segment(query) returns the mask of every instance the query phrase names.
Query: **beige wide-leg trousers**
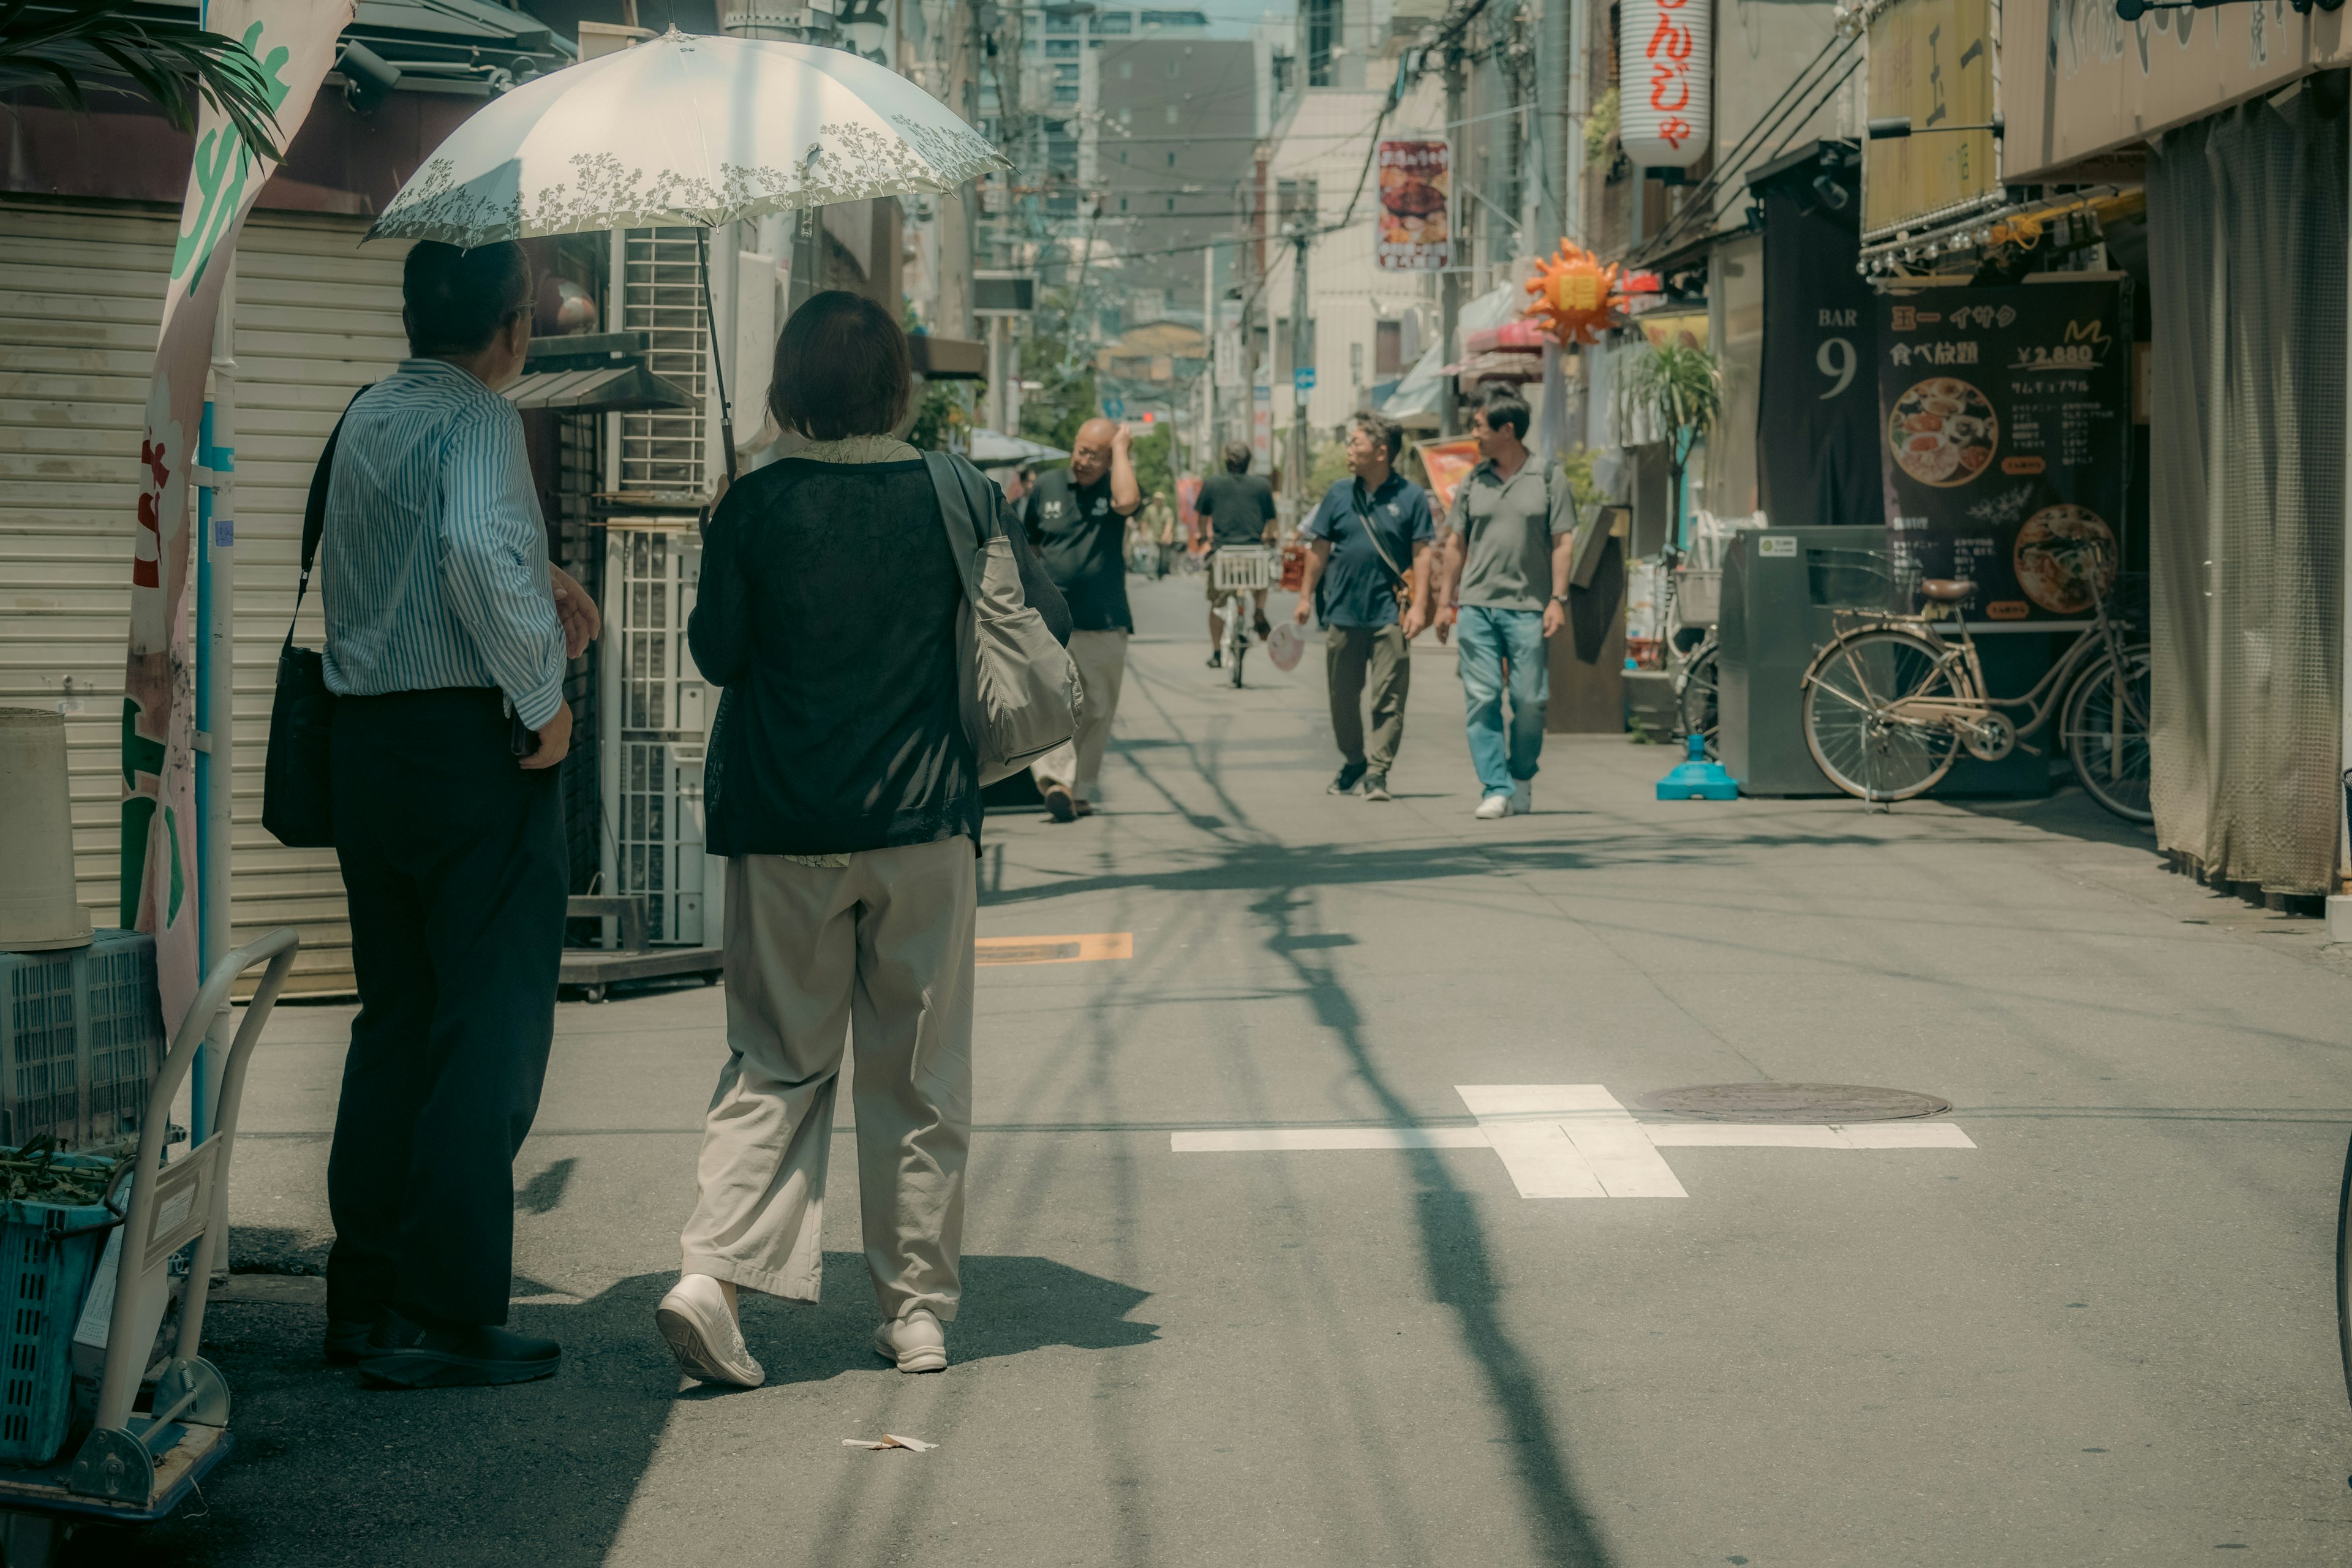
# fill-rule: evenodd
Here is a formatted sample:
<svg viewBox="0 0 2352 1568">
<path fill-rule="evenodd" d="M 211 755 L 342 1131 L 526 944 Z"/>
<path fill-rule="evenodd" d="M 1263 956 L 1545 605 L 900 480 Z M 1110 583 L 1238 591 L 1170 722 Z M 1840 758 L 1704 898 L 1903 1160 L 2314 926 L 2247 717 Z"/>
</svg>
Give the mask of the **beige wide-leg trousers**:
<svg viewBox="0 0 2352 1568">
<path fill-rule="evenodd" d="M 1033 775 L 1041 788 L 1058 784 L 1081 799 L 1093 801 L 1099 788 L 1099 773 L 1121 691 L 1129 634 L 1122 629 L 1074 631 L 1067 647 L 1077 670 L 1083 699 L 1080 724 L 1073 741 L 1055 749 L 1032 765 Z"/>
<path fill-rule="evenodd" d="M 838 868 L 770 856 L 730 857 L 726 868 L 726 1003 L 730 1052 L 707 1115 L 696 1208 L 682 1235 L 683 1268 L 794 1300 L 819 1299 L 823 1201 L 845 1037 L 855 1044 L 854 1099 L 865 1252 L 885 1319 L 924 1306 L 946 1321 L 956 1316 L 969 1131 L 976 881 L 972 841 L 962 837 L 853 854 Z"/>
</svg>

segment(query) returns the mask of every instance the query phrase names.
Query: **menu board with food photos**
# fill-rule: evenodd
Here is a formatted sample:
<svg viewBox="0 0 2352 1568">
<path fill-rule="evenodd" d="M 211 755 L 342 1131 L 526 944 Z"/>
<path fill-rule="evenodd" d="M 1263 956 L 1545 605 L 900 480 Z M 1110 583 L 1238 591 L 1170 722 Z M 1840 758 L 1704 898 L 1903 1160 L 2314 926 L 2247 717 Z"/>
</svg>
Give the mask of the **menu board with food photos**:
<svg viewBox="0 0 2352 1568">
<path fill-rule="evenodd" d="M 1375 250 L 1375 265 L 1381 270 L 1436 270 L 1450 266 L 1449 222 L 1450 185 L 1450 145 L 1444 141 L 1381 141 L 1378 145 L 1380 209 Z"/>
<path fill-rule="evenodd" d="M 2132 353 L 2126 279 L 2095 279 L 1997 288 L 1937 288 L 1883 295 L 1878 303 L 1878 385 L 1889 550 L 1897 581 L 1908 585 L 1924 577 L 1968 579 L 1977 586 L 1962 611 L 1974 621 L 2076 620 L 2092 613 L 2094 574 L 2103 595 L 2116 575 L 2129 471 Z"/>
</svg>

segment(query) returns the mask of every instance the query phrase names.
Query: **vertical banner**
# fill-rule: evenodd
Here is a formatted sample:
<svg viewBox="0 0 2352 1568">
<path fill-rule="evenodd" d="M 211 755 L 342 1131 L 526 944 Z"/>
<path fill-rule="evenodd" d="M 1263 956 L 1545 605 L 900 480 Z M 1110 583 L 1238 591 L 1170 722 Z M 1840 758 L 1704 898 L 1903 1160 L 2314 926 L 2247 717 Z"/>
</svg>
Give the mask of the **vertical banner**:
<svg viewBox="0 0 2352 1568">
<path fill-rule="evenodd" d="M 1757 430 L 1759 502 L 1775 527 L 1885 523 L 1876 376 L 1878 298 L 1855 268 L 1858 247 L 1851 164 L 1826 174 L 1848 198 L 1842 208 L 1830 208 L 1808 177 L 1816 165 L 1808 163 L 1795 176 L 1769 181 L 1760 190 L 1766 220 L 1763 240 L 1764 339 Z"/>
<path fill-rule="evenodd" d="M 121 917 L 125 924 L 157 937 L 159 979 L 167 1029 L 176 1031 L 199 983 L 194 783 L 194 676 L 189 615 L 189 489 L 222 290 L 237 232 L 276 165 L 247 145 L 217 107 L 205 103 L 199 117 L 195 148 L 169 278 L 142 434 L 122 727 Z M 203 16 L 208 28 L 239 40 L 260 66 L 282 141 L 291 142 L 334 58 L 337 37 L 353 14 L 351 0 L 212 0 Z"/>
<path fill-rule="evenodd" d="M 2132 356 L 2126 282 L 2105 279 L 2001 288 L 1946 288 L 1884 297 L 1879 303 L 1878 379 L 1885 496 L 1890 552 L 1899 582 L 1937 577 L 1969 579 L 1978 590 L 1960 608 L 1971 618 L 2011 621 L 2077 619 L 2092 612 L 2094 574 L 2102 595 L 2111 588 L 2120 563 L 2120 538 L 2128 482 Z"/>
<path fill-rule="evenodd" d="M 1377 152 L 1381 207 L 1374 258 L 1378 269 L 1405 271 L 1441 269 L 1450 265 L 1450 145 L 1445 141 L 1415 140 L 1380 142 Z"/>
</svg>

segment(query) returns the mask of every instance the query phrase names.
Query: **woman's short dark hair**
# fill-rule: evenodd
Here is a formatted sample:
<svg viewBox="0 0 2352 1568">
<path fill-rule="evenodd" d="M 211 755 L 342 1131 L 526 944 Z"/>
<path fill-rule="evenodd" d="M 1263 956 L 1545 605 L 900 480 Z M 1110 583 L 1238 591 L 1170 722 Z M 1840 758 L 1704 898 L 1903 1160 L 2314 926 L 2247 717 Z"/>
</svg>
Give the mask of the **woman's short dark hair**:
<svg viewBox="0 0 2352 1568">
<path fill-rule="evenodd" d="M 818 441 L 892 432 L 905 416 L 910 395 L 910 355 L 904 330 L 889 312 L 875 301 L 844 290 L 828 290 L 812 296 L 790 317 L 777 341 L 768 405 L 779 424 Z"/>
<path fill-rule="evenodd" d="M 1403 431 L 1400 425 L 1377 414 L 1368 412 L 1358 415 L 1353 421 L 1354 426 L 1374 436 L 1383 447 L 1388 460 L 1392 464 L 1401 451 L 1403 442 Z"/>
<path fill-rule="evenodd" d="M 1516 438 L 1524 441 L 1530 425 L 1531 412 L 1528 404 L 1516 392 L 1504 387 L 1496 387 L 1486 394 L 1478 411 L 1483 416 L 1489 429 L 1498 431 L 1507 425 L 1512 428 Z"/>
<path fill-rule="evenodd" d="M 467 354 L 483 351 L 516 315 L 532 311 L 534 292 L 530 261 L 521 245 L 510 240 L 468 248 L 434 241 L 417 242 L 405 258 L 403 280 L 404 319 L 413 356 Z"/>
<path fill-rule="evenodd" d="M 1223 460 L 1228 472 L 1236 475 L 1246 474 L 1253 457 L 1252 448 L 1247 445 L 1237 441 L 1226 444 L 1223 449 Z"/>
</svg>

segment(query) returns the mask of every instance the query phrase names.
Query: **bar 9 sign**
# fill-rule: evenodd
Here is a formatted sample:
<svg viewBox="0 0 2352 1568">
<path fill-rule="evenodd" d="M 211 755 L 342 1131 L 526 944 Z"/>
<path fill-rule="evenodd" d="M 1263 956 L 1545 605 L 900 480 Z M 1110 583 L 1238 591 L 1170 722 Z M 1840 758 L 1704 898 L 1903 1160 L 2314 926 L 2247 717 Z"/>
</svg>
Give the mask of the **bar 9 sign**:
<svg viewBox="0 0 2352 1568">
<path fill-rule="evenodd" d="M 1621 144 L 1629 162 L 1637 167 L 1688 167 L 1704 156 L 1710 143 L 1711 0 L 1622 0 L 1619 39 Z"/>
</svg>

